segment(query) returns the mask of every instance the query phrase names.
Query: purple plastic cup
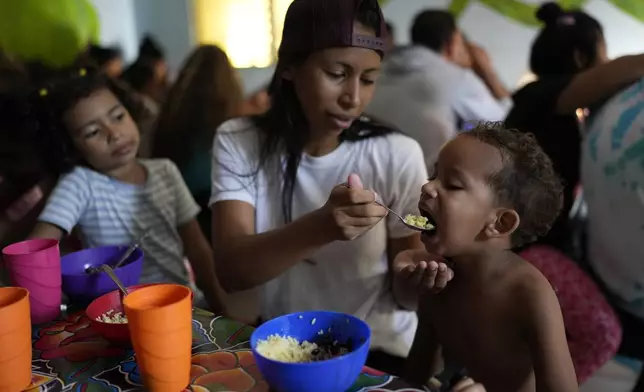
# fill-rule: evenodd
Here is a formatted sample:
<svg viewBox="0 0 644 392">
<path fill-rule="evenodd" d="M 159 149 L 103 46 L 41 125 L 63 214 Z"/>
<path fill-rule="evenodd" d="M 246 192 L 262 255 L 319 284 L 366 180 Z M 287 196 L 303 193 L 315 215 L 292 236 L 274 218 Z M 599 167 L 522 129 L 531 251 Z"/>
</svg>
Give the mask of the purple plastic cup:
<svg viewBox="0 0 644 392">
<path fill-rule="evenodd" d="M 60 307 L 62 298 L 61 285 L 61 261 L 58 241 L 51 239 L 34 239 L 13 244 L 4 248 L 2 252 L 4 262 L 8 269 L 10 278 L 13 285 L 27 289 L 30 294 L 29 298 L 30 304 L 31 320 L 34 325 L 54 320 L 60 313 Z"/>
<path fill-rule="evenodd" d="M 107 274 L 102 271 L 91 274 L 85 273 L 88 267 L 99 267 L 104 264 L 114 264 L 127 249 L 129 245 L 121 246 L 105 246 L 86 249 L 63 256 L 61 260 L 62 282 L 62 289 L 73 303 L 86 304 L 107 293 L 119 289 Z M 113 271 L 122 282 L 125 287 L 138 285 L 143 266 L 143 251 L 137 247 L 121 266 Z"/>
</svg>

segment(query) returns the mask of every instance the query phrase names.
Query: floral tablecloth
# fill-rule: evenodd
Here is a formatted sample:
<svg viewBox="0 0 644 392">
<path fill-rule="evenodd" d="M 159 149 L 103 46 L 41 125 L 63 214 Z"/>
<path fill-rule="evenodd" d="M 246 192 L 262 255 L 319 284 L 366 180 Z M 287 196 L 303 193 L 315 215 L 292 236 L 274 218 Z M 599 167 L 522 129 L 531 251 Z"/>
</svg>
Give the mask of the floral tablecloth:
<svg viewBox="0 0 644 392">
<path fill-rule="evenodd" d="M 33 381 L 27 392 L 97 392 L 140 391 L 142 383 L 132 350 L 112 345 L 99 336 L 90 326 L 90 320 L 81 312 L 66 316 L 51 323 L 33 327 Z M 193 349 L 190 391 L 197 392 L 231 391 L 252 392 L 269 392 L 268 386 L 257 369 L 248 342 L 253 328 L 222 317 L 215 317 L 210 313 L 196 309 L 193 313 Z M 366 367 L 350 392 L 423 392 L 412 388 L 401 380 Z"/>
</svg>

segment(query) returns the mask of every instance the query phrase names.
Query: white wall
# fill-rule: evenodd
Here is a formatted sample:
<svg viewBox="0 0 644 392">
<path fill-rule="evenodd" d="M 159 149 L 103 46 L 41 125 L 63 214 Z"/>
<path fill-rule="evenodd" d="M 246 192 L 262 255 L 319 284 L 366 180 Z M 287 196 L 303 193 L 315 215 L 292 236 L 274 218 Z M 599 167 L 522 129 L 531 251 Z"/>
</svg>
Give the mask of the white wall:
<svg viewBox="0 0 644 392">
<path fill-rule="evenodd" d="M 138 49 L 136 23 L 134 4 L 132 0 L 92 0 L 101 22 L 100 27 L 101 44 L 108 46 L 114 46 L 118 47 L 122 50 L 125 61 L 132 61 L 137 57 Z"/>
<path fill-rule="evenodd" d="M 134 2 L 138 40 L 148 33 L 155 37 L 166 51 L 167 60 L 171 70 L 176 70 L 190 52 L 195 43 L 191 20 L 191 2 L 187 0 L 129 0 Z"/>
<path fill-rule="evenodd" d="M 510 87 L 514 87 L 522 75 L 528 71 L 527 64 L 531 44 L 538 30 L 524 26 L 511 20 L 473 0 L 460 18 L 459 24 L 468 37 L 488 50 L 503 81 Z M 590 0 L 584 8 L 590 14 L 599 20 L 604 28 L 610 57 L 614 57 L 626 54 L 644 52 L 644 24 L 619 10 L 605 0 Z M 428 8 L 446 8 L 451 0 L 391 0 L 383 9 L 386 18 L 390 20 L 396 28 L 396 39 L 399 44 L 407 44 L 409 40 L 409 33 L 414 16 L 419 12 Z M 541 0 L 524 0 L 523 3 L 540 4 Z"/>
<path fill-rule="evenodd" d="M 190 0 L 91 0 L 100 16 L 101 28 L 101 44 L 119 46 L 123 50 L 126 61 L 133 61 L 137 57 L 139 43 L 142 37 L 148 33 L 154 36 L 164 48 L 171 68 L 175 69 L 179 67 L 181 63 L 193 47 L 194 43 L 190 19 Z"/>
</svg>

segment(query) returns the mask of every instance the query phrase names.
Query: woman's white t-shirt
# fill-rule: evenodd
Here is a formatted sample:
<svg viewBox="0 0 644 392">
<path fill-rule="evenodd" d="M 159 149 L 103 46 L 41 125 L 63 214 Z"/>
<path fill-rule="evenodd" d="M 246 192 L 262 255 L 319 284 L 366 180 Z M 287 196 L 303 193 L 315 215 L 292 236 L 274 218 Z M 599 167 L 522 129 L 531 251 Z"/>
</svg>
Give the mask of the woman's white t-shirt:
<svg viewBox="0 0 644 392">
<path fill-rule="evenodd" d="M 335 242 L 323 247 L 310 257 L 314 264 L 304 260 L 254 291 L 240 294 L 234 306 L 243 306 L 242 302 L 255 301 L 257 314 L 267 319 L 291 312 L 319 309 L 349 313 L 366 320 L 372 329 L 372 348 L 381 349 L 393 355 L 406 356 L 412 343 L 417 323 L 416 313 L 401 310 L 394 301 L 388 277 L 387 239 L 408 237 L 413 233 L 391 214 L 370 231 L 354 241 Z M 346 182 L 351 173 L 359 174 L 366 188 L 375 191 L 386 205 L 403 215 L 416 212 L 421 186 L 428 180 L 422 150 L 417 142 L 404 135 L 395 133 L 354 142 L 344 142 L 332 152 L 322 157 L 315 157 L 303 154 L 297 174 L 292 207 L 292 220 L 323 206 L 334 186 Z M 261 233 L 283 226 L 282 199 L 282 177 L 277 160 L 259 168 L 260 139 L 258 130 L 250 120 L 242 118 L 228 121 L 218 129 L 213 146 L 211 205 L 219 201 L 236 200 L 251 204 L 255 208 L 256 232 Z"/>
</svg>

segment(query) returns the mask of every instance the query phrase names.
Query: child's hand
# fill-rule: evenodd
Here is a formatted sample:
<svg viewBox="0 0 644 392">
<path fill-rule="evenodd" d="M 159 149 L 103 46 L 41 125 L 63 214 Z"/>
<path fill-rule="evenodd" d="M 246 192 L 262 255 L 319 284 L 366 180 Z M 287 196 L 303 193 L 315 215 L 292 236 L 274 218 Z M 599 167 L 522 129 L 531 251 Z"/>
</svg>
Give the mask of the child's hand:
<svg viewBox="0 0 644 392">
<path fill-rule="evenodd" d="M 454 274 L 452 270 L 444 263 L 441 257 L 429 254 L 424 250 L 417 249 L 404 251 L 398 254 L 394 261 L 394 272 L 398 280 L 405 283 L 408 288 L 416 290 L 418 294 L 426 290 L 436 293 L 444 289 L 449 281 L 453 278 Z"/>
<path fill-rule="evenodd" d="M 466 378 L 458 383 L 453 387 L 452 392 L 486 392 L 485 388 L 480 384 L 474 382 L 471 378 Z"/>
</svg>

